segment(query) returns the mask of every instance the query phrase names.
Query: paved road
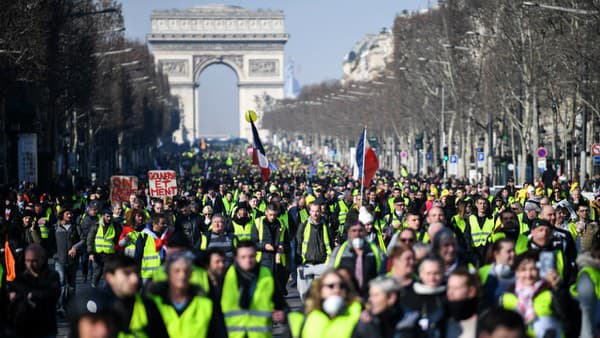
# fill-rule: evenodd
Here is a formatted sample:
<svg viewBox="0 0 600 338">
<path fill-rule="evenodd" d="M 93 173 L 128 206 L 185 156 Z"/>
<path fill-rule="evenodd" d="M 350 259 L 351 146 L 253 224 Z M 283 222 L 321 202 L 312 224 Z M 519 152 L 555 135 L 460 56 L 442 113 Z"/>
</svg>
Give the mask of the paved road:
<svg viewBox="0 0 600 338">
<path fill-rule="evenodd" d="M 292 310 L 299 310 L 302 304 L 296 288 L 294 286 L 293 288 L 288 286 L 288 294 L 285 299 Z M 65 319 L 58 317 L 58 333 L 57 338 L 67 338 L 69 333 L 69 325 Z M 78 271 L 77 276 L 76 295 L 90 288 L 91 288 L 89 281 L 87 283 L 83 283 L 83 277 L 80 271 Z M 274 337 L 282 337 L 286 329 L 285 327 L 277 324 L 274 328 Z"/>
</svg>

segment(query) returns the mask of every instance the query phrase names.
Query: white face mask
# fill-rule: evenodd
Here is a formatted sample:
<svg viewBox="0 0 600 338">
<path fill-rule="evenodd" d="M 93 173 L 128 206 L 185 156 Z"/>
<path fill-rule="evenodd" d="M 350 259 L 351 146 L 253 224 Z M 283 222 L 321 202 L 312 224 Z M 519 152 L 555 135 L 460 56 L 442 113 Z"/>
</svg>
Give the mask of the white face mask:
<svg viewBox="0 0 600 338">
<path fill-rule="evenodd" d="M 338 314 L 342 307 L 344 303 L 344 301 L 342 297 L 336 295 L 332 295 L 325 299 L 323 303 L 323 311 L 332 317 Z"/>
<path fill-rule="evenodd" d="M 364 243 L 364 239 L 359 237 L 357 238 L 352 239 L 351 244 L 353 248 L 357 249 L 361 249 L 363 247 Z"/>
<path fill-rule="evenodd" d="M 511 266 L 504 264 L 495 264 L 494 267 L 494 271 L 497 277 L 509 277 L 512 273 L 512 271 Z"/>
</svg>

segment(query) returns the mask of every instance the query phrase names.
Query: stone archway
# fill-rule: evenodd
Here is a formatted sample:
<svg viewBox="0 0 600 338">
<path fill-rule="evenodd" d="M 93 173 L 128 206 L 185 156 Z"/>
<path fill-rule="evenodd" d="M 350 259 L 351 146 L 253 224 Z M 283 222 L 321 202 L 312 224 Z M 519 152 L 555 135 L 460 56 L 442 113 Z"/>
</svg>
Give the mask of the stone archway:
<svg viewBox="0 0 600 338">
<path fill-rule="evenodd" d="M 175 142 L 191 141 L 202 123 L 210 123 L 210 121 L 200 121 L 197 111 L 194 117 L 194 97 L 197 81 L 203 69 L 215 63 L 226 64 L 237 74 L 239 93 L 239 137 L 251 140 L 251 132 L 248 123 L 244 119 L 244 112 L 249 109 L 253 109 L 260 113 L 260 102 L 266 97 L 282 99 L 284 95 L 284 47 L 289 37 L 285 30 L 284 15 L 282 11 L 266 10 L 249 10 L 238 6 L 216 5 L 206 5 L 183 10 L 154 11 L 152 15 L 152 33 L 147 36 L 156 62 L 168 76 L 172 94 L 180 98 L 183 109 L 180 128 L 175 135 Z"/>
</svg>

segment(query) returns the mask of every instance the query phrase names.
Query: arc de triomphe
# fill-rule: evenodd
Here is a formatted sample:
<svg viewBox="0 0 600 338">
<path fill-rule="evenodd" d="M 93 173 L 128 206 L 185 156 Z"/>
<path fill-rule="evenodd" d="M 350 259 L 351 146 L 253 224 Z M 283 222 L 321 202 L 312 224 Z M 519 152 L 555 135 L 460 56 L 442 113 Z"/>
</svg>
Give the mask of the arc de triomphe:
<svg viewBox="0 0 600 338">
<path fill-rule="evenodd" d="M 251 10 L 236 6 L 220 5 L 204 5 L 185 10 L 166 10 L 154 11 L 151 17 L 152 33 L 147 35 L 156 63 L 168 76 L 172 94 L 178 96 L 183 107 L 180 128 L 175 135 L 175 142 L 191 141 L 197 136 L 200 124 L 210 123 L 210 120 L 200 121 L 198 110 L 193 107 L 198 104 L 197 93 L 198 80 L 202 71 L 212 64 L 218 63 L 228 65 L 237 74 L 239 93 L 239 136 L 252 141 L 250 126 L 244 119 L 244 112 L 249 109 L 254 109 L 260 114 L 263 98 L 282 99 L 284 95 L 284 46 L 288 39 L 285 27 L 283 11 L 265 10 Z"/>
</svg>

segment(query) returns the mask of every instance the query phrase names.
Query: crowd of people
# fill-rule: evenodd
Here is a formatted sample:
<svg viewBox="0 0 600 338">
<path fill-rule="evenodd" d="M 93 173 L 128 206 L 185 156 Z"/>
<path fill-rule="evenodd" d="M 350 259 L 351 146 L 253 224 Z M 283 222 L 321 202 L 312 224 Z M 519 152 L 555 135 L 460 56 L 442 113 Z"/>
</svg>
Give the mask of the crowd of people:
<svg viewBox="0 0 600 338">
<path fill-rule="evenodd" d="M 282 166 L 264 183 L 243 160 L 218 153 L 196 157 L 193 173 L 181 168 L 178 196 L 151 198 L 143 185 L 125 201 L 110 201 L 109 187 L 86 185 L 72 192 L 43 192 L 27 182 L 3 192 L 5 204 L 0 222 L 1 249 L 0 336 L 49 337 L 57 335 L 57 319 L 70 322 L 72 337 L 204 337 L 269 338 L 275 329 L 290 337 L 597 337 L 600 332 L 600 234 L 597 221 L 600 216 L 600 194 L 588 201 L 577 184 L 555 178 L 517 187 L 511 178 L 498 192 L 483 184 L 441 177 L 410 176 L 404 169 L 399 177 L 382 170 L 370 186 L 363 186 L 342 168 L 337 170 L 318 165 L 309 170 L 306 165 Z M 290 307 L 285 296 L 297 289 L 303 307 Z M 78 281 L 90 287 L 77 291 Z"/>
</svg>

